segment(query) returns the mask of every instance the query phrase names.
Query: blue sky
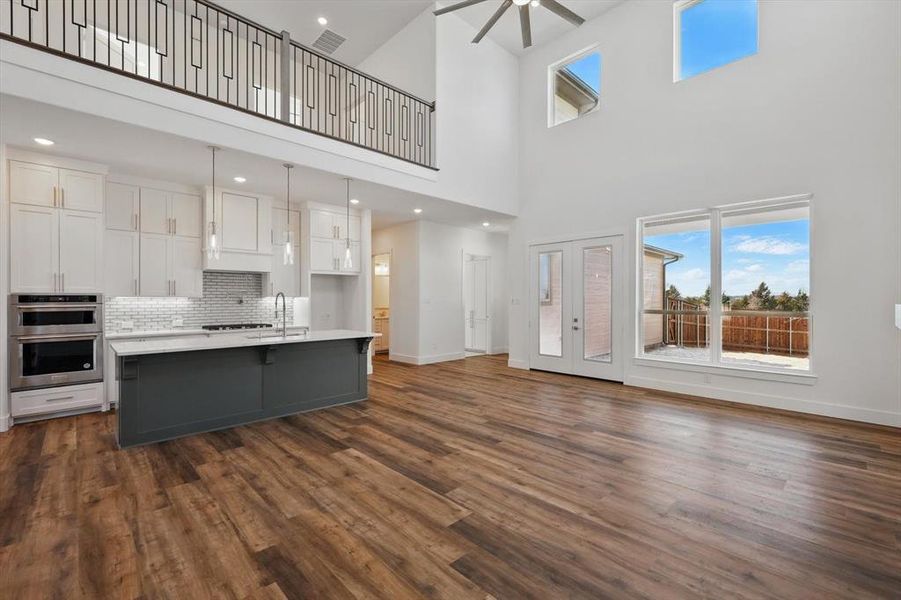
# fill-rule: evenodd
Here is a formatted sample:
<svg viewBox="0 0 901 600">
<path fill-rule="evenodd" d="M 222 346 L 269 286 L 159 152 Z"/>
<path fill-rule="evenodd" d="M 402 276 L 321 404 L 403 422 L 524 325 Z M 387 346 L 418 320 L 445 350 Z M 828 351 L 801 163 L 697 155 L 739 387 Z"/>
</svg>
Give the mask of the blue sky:
<svg viewBox="0 0 901 600">
<path fill-rule="evenodd" d="M 599 53 L 592 53 L 580 59 L 567 65 L 566 68 L 596 91 L 599 93 L 600 83 L 601 58 Z"/>
<path fill-rule="evenodd" d="M 775 295 L 784 291 L 794 294 L 800 289 L 809 290 L 809 220 L 798 220 L 723 228 L 723 290 L 728 295 L 743 295 L 749 293 L 763 280 Z M 698 296 L 703 294 L 710 282 L 710 234 L 706 230 L 645 237 L 645 243 L 683 254 L 683 258 L 667 267 L 667 283 L 676 285 L 683 296 Z"/>
<path fill-rule="evenodd" d="M 758 42 L 757 0 L 705 0 L 682 11 L 681 16 L 681 53 L 680 78 L 684 79 L 726 64 L 757 52 Z"/>
</svg>

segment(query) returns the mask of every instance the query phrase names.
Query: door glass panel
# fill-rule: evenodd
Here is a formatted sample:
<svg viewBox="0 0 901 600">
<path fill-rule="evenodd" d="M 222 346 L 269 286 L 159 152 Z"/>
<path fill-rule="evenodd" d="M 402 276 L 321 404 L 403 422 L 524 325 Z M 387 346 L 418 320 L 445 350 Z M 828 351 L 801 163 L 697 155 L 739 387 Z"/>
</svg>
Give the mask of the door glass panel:
<svg viewBox="0 0 901 600">
<path fill-rule="evenodd" d="M 603 362 L 610 362 L 612 357 L 612 248 L 608 246 L 583 249 L 583 310 L 584 314 L 583 333 L 583 358 L 590 361 Z"/>
<path fill-rule="evenodd" d="M 562 357 L 562 251 L 539 253 L 539 325 L 539 355 Z"/>
</svg>

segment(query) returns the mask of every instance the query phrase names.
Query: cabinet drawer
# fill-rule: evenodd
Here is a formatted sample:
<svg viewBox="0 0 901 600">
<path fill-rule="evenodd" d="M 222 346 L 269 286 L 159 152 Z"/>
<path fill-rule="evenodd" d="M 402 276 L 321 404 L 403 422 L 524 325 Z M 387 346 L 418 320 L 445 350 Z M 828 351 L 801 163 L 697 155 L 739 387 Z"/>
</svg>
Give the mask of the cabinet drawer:
<svg viewBox="0 0 901 600">
<path fill-rule="evenodd" d="M 18 417 L 46 414 L 83 408 L 94 407 L 101 407 L 102 403 L 103 388 L 102 383 L 87 384 L 36 390 L 29 390 L 11 393 L 11 416 Z"/>
</svg>

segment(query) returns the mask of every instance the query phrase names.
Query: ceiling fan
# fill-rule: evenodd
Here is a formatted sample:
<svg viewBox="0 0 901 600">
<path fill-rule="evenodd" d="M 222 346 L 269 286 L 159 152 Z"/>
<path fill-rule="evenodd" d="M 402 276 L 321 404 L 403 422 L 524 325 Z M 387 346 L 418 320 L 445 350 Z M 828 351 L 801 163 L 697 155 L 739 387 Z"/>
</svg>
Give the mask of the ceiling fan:
<svg viewBox="0 0 901 600">
<path fill-rule="evenodd" d="M 555 0 L 502 0 L 501 5 L 477 34 L 471 43 L 479 43 L 505 12 L 514 4 L 518 7 L 520 18 L 523 48 L 529 48 L 532 44 L 530 14 L 530 6 L 535 7 L 541 6 L 547 9 L 576 26 L 583 24 L 584 19 Z M 434 11 L 435 16 L 447 13 L 486 1 L 487 0 L 466 0 Z"/>
</svg>

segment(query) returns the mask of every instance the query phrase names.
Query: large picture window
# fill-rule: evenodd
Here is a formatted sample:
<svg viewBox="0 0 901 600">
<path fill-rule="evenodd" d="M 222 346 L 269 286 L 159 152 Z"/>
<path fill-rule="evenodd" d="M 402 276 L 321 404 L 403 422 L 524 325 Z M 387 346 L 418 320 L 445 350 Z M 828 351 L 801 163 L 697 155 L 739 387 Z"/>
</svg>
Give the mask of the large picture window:
<svg viewBox="0 0 901 600">
<path fill-rule="evenodd" d="M 721 207 L 677 215 L 647 218 L 640 221 L 641 290 L 642 302 L 639 324 L 640 356 L 680 362 L 769 370 L 810 371 L 810 247 L 809 200 L 805 197 Z"/>
</svg>

